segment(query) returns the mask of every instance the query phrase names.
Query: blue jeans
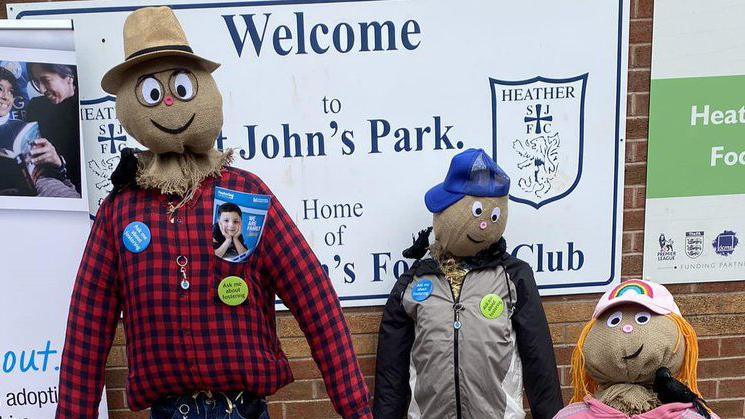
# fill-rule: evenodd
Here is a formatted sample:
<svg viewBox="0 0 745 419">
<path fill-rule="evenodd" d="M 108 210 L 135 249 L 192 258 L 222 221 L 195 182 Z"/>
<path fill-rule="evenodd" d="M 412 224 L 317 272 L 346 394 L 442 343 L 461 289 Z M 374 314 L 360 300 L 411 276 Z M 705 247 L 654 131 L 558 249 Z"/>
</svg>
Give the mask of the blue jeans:
<svg viewBox="0 0 745 419">
<path fill-rule="evenodd" d="M 266 402 L 265 401 L 240 392 L 210 393 L 201 392 L 196 394 L 177 397 L 169 397 L 158 400 L 151 408 L 151 419 L 269 419 Z"/>
</svg>

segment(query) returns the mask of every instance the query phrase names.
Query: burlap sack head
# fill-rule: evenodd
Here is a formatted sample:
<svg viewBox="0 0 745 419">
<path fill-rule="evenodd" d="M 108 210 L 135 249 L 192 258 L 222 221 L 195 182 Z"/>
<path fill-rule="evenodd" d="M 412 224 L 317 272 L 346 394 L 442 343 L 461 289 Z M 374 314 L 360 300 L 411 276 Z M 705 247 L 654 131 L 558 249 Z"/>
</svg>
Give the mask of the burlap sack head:
<svg viewBox="0 0 745 419">
<path fill-rule="evenodd" d="M 117 116 L 126 131 L 155 154 L 189 152 L 203 155 L 212 149 L 222 126 L 223 119 L 222 108 L 222 97 L 211 74 L 201 66 L 199 62 L 183 57 L 161 57 L 135 65 L 124 76 L 117 92 L 116 110 Z"/>
<path fill-rule="evenodd" d="M 109 70 L 102 79 L 102 89 L 116 95 L 116 109 L 117 117 L 126 131 L 150 150 L 139 155 L 136 179 L 138 185 L 147 188 L 156 188 L 165 194 L 185 195 L 196 188 L 206 176 L 218 176 L 224 165 L 229 163 L 231 155 L 213 148 L 223 123 L 222 97 L 211 74 L 219 65 L 194 54 L 173 11 L 167 7 L 145 7 L 137 10 L 128 16 L 124 28 L 124 41 L 125 61 Z"/>
<path fill-rule="evenodd" d="M 458 257 L 466 257 L 473 256 L 494 244 L 501 238 L 505 230 L 508 216 L 508 196 L 496 197 L 479 197 L 467 195 L 440 213 L 435 213 L 433 217 L 433 228 L 435 236 L 434 246 L 446 255 Z"/>
<path fill-rule="evenodd" d="M 679 314 L 657 315 L 643 306 L 635 304 L 625 304 L 608 309 L 595 320 L 591 320 L 584 328 L 572 356 L 572 377 L 574 394 L 571 402 L 581 402 L 585 396 L 595 394 L 599 387 L 606 387 L 620 383 L 648 385 L 653 382 L 656 370 L 661 367 L 667 367 L 681 381 L 698 394 L 696 379 L 696 366 L 698 359 L 698 350 L 695 331 Z"/>
</svg>

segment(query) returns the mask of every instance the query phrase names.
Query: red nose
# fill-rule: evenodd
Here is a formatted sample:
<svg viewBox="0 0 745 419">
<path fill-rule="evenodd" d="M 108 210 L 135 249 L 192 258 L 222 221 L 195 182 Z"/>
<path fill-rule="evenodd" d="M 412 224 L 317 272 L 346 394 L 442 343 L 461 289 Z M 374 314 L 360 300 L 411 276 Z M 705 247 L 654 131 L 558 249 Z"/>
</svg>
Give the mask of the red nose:
<svg viewBox="0 0 745 419">
<path fill-rule="evenodd" d="M 169 106 L 173 105 L 174 101 L 173 97 L 169 96 L 166 96 L 164 99 L 164 104 L 167 106 Z"/>
</svg>

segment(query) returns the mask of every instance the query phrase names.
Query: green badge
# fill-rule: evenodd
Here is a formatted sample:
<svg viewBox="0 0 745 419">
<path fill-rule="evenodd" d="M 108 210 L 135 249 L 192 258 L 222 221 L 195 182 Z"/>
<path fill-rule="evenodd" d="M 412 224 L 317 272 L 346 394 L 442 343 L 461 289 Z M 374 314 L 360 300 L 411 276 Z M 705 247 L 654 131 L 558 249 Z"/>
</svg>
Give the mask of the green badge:
<svg viewBox="0 0 745 419">
<path fill-rule="evenodd" d="M 236 306 L 246 301 L 248 294 L 248 287 L 246 283 L 242 278 L 235 276 L 230 276 L 221 280 L 218 287 L 218 295 L 221 301 L 227 305 L 232 306 Z"/>
<path fill-rule="evenodd" d="M 480 303 L 480 308 L 482 315 L 488 319 L 495 319 L 501 316 L 504 310 L 504 303 L 501 297 L 495 294 L 488 294 L 483 297 Z"/>
</svg>

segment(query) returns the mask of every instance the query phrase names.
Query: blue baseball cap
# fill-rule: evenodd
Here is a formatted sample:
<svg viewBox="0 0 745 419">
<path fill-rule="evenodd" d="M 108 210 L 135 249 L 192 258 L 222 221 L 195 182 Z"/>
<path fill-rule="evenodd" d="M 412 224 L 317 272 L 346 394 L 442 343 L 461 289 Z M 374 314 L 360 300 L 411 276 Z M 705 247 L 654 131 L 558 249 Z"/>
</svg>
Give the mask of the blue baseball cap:
<svg viewBox="0 0 745 419">
<path fill-rule="evenodd" d="M 453 157 L 445 181 L 431 188 L 425 195 L 425 203 L 429 211 L 433 213 L 440 213 L 467 195 L 486 197 L 499 197 L 506 196 L 509 192 L 510 180 L 506 173 L 481 149 L 468 149 Z"/>
</svg>

